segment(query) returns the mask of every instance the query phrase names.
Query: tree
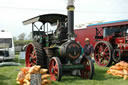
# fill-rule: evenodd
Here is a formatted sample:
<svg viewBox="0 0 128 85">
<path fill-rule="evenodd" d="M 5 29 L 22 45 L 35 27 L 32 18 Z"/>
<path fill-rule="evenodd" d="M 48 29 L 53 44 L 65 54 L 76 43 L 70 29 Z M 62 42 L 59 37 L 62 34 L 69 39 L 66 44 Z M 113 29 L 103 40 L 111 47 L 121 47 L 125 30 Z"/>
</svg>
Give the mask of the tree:
<svg viewBox="0 0 128 85">
<path fill-rule="evenodd" d="M 31 40 L 32 40 L 32 32 L 30 32 L 28 36 L 28 39 Z"/>
<path fill-rule="evenodd" d="M 24 40 L 26 35 L 25 33 L 22 33 L 18 36 L 19 40 Z"/>
</svg>

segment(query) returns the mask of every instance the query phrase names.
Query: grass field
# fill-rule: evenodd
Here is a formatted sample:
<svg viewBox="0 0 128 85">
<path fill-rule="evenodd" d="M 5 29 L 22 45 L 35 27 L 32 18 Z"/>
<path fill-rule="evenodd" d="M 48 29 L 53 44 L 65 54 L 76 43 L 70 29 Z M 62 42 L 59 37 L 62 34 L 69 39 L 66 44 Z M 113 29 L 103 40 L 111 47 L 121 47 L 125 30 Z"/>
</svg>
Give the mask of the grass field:
<svg viewBox="0 0 128 85">
<path fill-rule="evenodd" d="M 96 65 L 95 66 L 95 74 L 92 80 L 86 80 L 79 78 L 81 77 L 75 76 L 63 76 L 61 81 L 59 83 L 58 81 L 51 83 L 54 85 L 128 85 L 128 80 L 123 80 L 123 78 L 118 77 L 114 77 L 110 75 L 106 74 L 106 71 L 109 69 L 106 67 L 100 67 Z M 8 66 L 0 67 L 0 85 L 17 85 L 16 82 L 17 73 L 19 72 L 20 68 L 24 67 L 25 66 L 24 64 L 24 60 L 22 60 L 19 62 L 23 65 L 19 66 Z M 18 56 L 17 54 L 15 61 L 17 62 L 18 60 L 18 58 L 17 60 Z"/>
</svg>

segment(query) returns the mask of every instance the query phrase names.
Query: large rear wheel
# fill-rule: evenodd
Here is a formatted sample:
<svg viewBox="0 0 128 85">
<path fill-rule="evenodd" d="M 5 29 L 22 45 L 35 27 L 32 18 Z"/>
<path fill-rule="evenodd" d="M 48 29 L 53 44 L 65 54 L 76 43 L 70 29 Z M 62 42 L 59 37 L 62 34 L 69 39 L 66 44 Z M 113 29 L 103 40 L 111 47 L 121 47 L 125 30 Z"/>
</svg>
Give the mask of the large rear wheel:
<svg viewBox="0 0 128 85">
<path fill-rule="evenodd" d="M 80 72 L 82 78 L 87 79 L 92 79 L 94 74 L 94 65 L 92 61 L 90 56 L 86 56 L 85 58 L 81 59 L 81 62 L 80 63 L 84 65 L 84 69 L 81 69 Z"/>
<path fill-rule="evenodd" d="M 105 41 L 100 41 L 95 45 L 94 50 L 94 58 L 96 62 L 96 64 L 98 64 L 100 66 L 105 66 L 106 67 L 111 65 L 112 63 L 112 53 L 113 49 L 110 43 Z"/>
<path fill-rule="evenodd" d="M 25 56 L 26 61 L 25 59 L 26 65 L 28 67 L 30 67 L 34 65 L 41 65 L 41 67 L 43 67 L 45 54 L 44 53 L 44 52 L 41 47 L 41 45 L 37 42 L 32 42 L 34 43 L 30 43 L 27 47 L 26 52 L 26 58 Z"/>
</svg>

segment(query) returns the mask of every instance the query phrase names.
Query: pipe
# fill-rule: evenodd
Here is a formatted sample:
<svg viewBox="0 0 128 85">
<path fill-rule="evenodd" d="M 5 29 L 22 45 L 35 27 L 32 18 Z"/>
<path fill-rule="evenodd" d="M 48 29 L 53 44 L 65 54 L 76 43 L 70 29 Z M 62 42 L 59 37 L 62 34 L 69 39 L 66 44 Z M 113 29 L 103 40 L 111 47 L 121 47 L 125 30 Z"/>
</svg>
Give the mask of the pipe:
<svg viewBox="0 0 128 85">
<path fill-rule="evenodd" d="M 68 0 L 68 4 L 67 8 L 68 12 L 68 40 L 71 40 L 72 37 L 75 37 L 74 30 L 74 8 L 75 10 L 74 4 L 74 0 Z"/>
</svg>

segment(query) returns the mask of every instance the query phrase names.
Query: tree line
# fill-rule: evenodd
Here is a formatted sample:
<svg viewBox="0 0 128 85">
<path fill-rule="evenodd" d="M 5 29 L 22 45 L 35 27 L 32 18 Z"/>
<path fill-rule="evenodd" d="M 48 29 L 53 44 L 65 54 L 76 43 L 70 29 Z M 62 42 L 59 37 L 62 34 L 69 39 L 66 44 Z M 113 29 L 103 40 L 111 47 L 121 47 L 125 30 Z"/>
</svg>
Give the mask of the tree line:
<svg viewBox="0 0 128 85">
<path fill-rule="evenodd" d="M 26 38 L 26 34 L 24 33 L 19 34 L 16 38 L 16 36 L 13 37 L 15 47 L 16 46 L 23 46 L 31 42 L 32 42 L 32 32 L 30 32 L 30 33 Z"/>
</svg>

